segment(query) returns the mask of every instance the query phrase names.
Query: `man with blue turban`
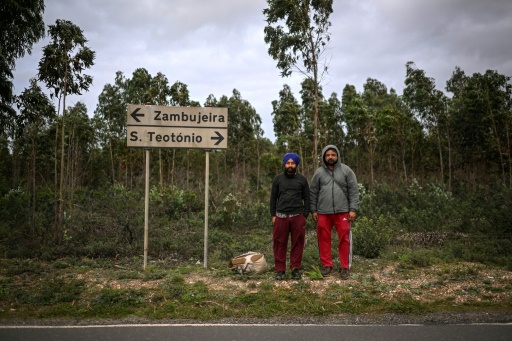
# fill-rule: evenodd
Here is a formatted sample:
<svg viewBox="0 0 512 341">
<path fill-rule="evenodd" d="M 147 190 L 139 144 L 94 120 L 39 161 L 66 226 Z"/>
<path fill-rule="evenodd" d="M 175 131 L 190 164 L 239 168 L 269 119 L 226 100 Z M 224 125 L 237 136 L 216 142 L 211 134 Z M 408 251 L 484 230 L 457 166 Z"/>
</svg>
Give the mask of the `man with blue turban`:
<svg viewBox="0 0 512 341">
<path fill-rule="evenodd" d="M 275 176 L 273 180 L 270 201 L 270 213 L 272 217 L 273 227 L 273 247 L 276 279 L 284 279 L 286 275 L 286 256 L 289 236 L 291 237 L 290 268 L 292 271 L 292 278 L 300 280 L 302 276 L 300 270 L 302 266 L 302 261 L 305 239 L 305 231 L 306 223 L 310 208 L 310 202 L 309 187 L 307 179 L 296 171 L 300 163 L 300 157 L 294 153 L 285 153 L 283 160 L 284 171 Z"/>
</svg>

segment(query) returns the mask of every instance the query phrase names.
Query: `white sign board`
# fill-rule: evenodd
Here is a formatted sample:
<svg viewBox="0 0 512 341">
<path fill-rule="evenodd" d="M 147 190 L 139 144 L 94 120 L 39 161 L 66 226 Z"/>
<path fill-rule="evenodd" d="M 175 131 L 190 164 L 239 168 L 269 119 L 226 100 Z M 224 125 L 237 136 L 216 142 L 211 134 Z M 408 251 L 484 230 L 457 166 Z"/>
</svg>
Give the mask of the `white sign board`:
<svg viewBox="0 0 512 341">
<path fill-rule="evenodd" d="M 227 108 L 211 107 L 179 107 L 144 105 L 128 105 L 127 118 L 127 147 L 157 148 L 184 148 L 207 149 L 227 149 L 228 112 Z"/>
</svg>

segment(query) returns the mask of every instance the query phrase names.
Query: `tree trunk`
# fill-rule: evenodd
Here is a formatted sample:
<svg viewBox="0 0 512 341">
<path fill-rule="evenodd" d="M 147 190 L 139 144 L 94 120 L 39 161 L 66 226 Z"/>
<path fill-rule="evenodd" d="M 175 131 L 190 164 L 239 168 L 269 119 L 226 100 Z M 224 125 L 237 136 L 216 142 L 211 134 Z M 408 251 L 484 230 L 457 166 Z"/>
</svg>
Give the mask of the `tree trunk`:
<svg viewBox="0 0 512 341">
<path fill-rule="evenodd" d="M 319 122 L 318 113 L 318 73 L 316 64 L 316 60 L 315 58 L 314 67 L 314 89 L 315 93 L 314 110 L 314 136 L 313 145 L 314 143 L 313 150 L 313 168 L 316 168 L 318 165 L 318 157 L 317 153 L 318 149 L 318 126 Z"/>
<path fill-rule="evenodd" d="M 158 153 L 159 161 L 159 181 L 160 193 L 163 194 L 163 175 L 162 160 L 162 156 L 161 149 L 159 149 L 159 155 Z"/>
<path fill-rule="evenodd" d="M 57 117 L 56 126 L 55 139 L 54 162 L 54 220 L 54 240 L 57 241 L 58 239 L 60 223 L 59 206 L 59 202 L 57 198 L 58 186 L 58 181 L 59 177 L 58 174 L 58 145 L 59 123 Z M 58 104 L 58 108 L 57 113 L 60 112 L 61 97 L 59 97 Z"/>
<path fill-rule="evenodd" d="M 406 163 L 406 149 L 404 144 L 402 140 L 401 147 L 401 158 L 404 177 L 405 183 L 407 186 L 408 182 L 408 177 Z"/>
<path fill-rule="evenodd" d="M 259 136 L 256 142 L 257 144 L 257 178 L 256 191 L 259 191 L 260 185 L 259 186 L 260 180 L 260 161 L 261 159 L 259 141 Z"/>
<path fill-rule="evenodd" d="M 451 192 L 452 190 L 452 157 L 451 144 L 451 140 L 448 126 L 447 128 L 447 133 L 448 153 L 448 170 L 449 174 L 448 179 L 448 191 Z"/>
<path fill-rule="evenodd" d="M 509 189 L 512 189 L 512 144 L 511 146 L 512 141 L 510 139 L 510 127 L 508 123 L 505 126 L 506 135 L 507 139 L 507 150 L 509 169 Z"/>
<path fill-rule="evenodd" d="M 174 188 L 174 183 L 175 165 L 175 153 L 176 149 L 173 149 L 172 163 L 171 172 L 171 183 L 170 181 L 171 188 Z"/>
<path fill-rule="evenodd" d="M 111 168 L 112 184 L 113 186 L 115 183 L 115 173 L 113 152 L 112 139 L 110 136 L 109 141 L 109 148 L 111 164 Z"/>
<path fill-rule="evenodd" d="M 61 156 L 60 167 L 59 202 L 59 222 L 57 232 L 57 244 L 61 244 L 63 238 L 64 224 L 64 219 L 63 215 L 64 209 L 64 200 L 63 196 L 64 188 L 65 159 L 65 124 L 66 102 L 67 83 L 65 79 L 64 83 L 63 100 L 62 122 L 61 137 Z M 67 66 L 66 68 L 65 75 L 67 75 Z"/>
<path fill-rule="evenodd" d="M 442 147 L 440 137 L 440 131 L 438 126 L 437 131 L 437 141 L 439 154 L 440 166 L 441 178 L 441 182 L 443 190 L 444 190 L 445 187 L 444 182 L 444 164 L 442 152 Z"/>
<path fill-rule="evenodd" d="M 38 235 L 38 231 L 36 229 L 36 221 L 35 217 L 36 213 L 36 160 L 37 150 L 36 146 L 37 140 L 34 135 L 32 131 L 32 135 L 31 164 L 32 162 L 31 169 L 31 197 L 32 201 L 31 206 L 31 219 L 30 217 L 31 222 L 32 238 L 34 238 Z M 37 123 L 35 125 L 37 128 Z"/>
</svg>

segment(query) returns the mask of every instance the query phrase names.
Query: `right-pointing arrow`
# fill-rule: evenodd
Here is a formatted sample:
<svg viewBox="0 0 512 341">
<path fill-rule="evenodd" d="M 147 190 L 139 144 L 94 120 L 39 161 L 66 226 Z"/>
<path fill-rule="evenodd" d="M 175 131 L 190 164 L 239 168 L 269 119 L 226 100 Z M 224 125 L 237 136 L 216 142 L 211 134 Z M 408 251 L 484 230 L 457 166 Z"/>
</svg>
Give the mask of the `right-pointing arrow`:
<svg viewBox="0 0 512 341">
<path fill-rule="evenodd" d="M 213 145 L 219 145 L 224 139 L 224 137 L 217 131 L 215 131 L 215 135 L 216 133 L 217 137 L 211 137 L 212 140 L 219 140 Z"/>
</svg>

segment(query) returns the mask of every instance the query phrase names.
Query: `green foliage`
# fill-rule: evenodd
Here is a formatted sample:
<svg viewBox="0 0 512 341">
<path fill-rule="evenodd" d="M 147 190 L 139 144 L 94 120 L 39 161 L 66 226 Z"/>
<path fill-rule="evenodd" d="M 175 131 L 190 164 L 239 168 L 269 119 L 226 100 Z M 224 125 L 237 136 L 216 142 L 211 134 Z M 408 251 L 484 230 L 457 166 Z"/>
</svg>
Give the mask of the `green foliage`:
<svg viewBox="0 0 512 341">
<path fill-rule="evenodd" d="M 62 302 L 71 302 L 78 299 L 80 295 L 85 289 L 83 280 L 70 278 L 65 279 L 63 278 L 44 278 L 44 280 L 40 280 L 30 291 L 25 292 L 19 296 L 19 301 L 22 303 L 38 305 L 50 305 Z"/>
<path fill-rule="evenodd" d="M 502 238 L 490 237 L 484 234 L 479 234 L 474 236 L 462 238 L 448 243 L 445 248 L 445 253 L 450 256 L 456 259 L 473 262 L 479 262 L 485 264 L 494 264 L 508 266 L 512 260 L 512 256 L 510 252 L 512 248 L 512 240 L 509 238 Z"/>
<path fill-rule="evenodd" d="M 320 270 L 318 266 L 313 266 L 311 270 L 307 271 L 304 271 L 304 274 L 313 280 L 322 280 L 323 278 L 323 277 Z"/>
<path fill-rule="evenodd" d="M 306 240 L 305 247 L 303 253 L 303 268 L 307 269 L 307 268 L 316 266 L 320 264 L 319 252 L 318 248 L 317 237 L 315 232 L 306 230 Z"/>
<path fill-rule="evenodd" d="M 40 262 L 33 262 L 29 260 L 15 259 L 11 267 L 5 269 L 7 276 L 12 276 L 22 274 L 36 274 L 36 275 L 40 274 L 46 270 Z"/>
<path fill-rule="evenodd" d="M 460 226 L 460 221 L 462 214 L 459 204 L 464 201 L 462 197 L 455 200 L 452 194 L 441 189 L 438 185 L 432 184 L 422 187 L 417 181 L 413 181 L 408 187 L 394 189 L 386 185 L 377 185 L 372 193 L 368 193 L 363 197 L 364 201 L 361 214 L 364 215 L 369 215 L 373 217 L 388 214 L 398 223 L 400 227 L 409 232 L 422 231 L 430 231 L 447 230 Z"/>
<path fill-rule="evenodd" d="M 509 190 L 497 190 L 491 193 L 456 197 L 433 185 L 420 186 L 417 182 L 408 187 L 394 191 L 383 185 L 376 186 L 374 192 L 367 192 L 362 186 L 361 193 L 362 201 L 358 218 L 352 225 L 354 254 L 372 258 L 379 257 L 389 246 L 419 249 L 418 253 L 411 251 L 400 255 L 407 260 L 403 266 L 416 267 L 426 266 L 437 262 L 430 251 L 419 251 L 425 249 L 439 250 L 437 258 L 445 261 L 462 260 L 507 266 L 511 264 L 510 241 L 511 195 Z M 65 256 L 110 257 L 128 256 L 141 253 L 143 246 L 143 194 L 116 184 L 110 191 L 77 191 L 74 199 L 76 206 L 68 213 L 65 232 L 66 242 L 62 245 L 51 245 L 51 238 L 45 238 L 51 231 L 47 225 L 52 219 L 53 200 L 50 192 L 40 192 L 38 196 L 37 235 L 45 239 L 45 243 L 26 237 L 33 233 L 26 220 L 28 196 L 22 190 L 12 191 L 0 197 L 0 212 L 11 219 L 0 221 L 1 252 L 7 257 L 29 255 L 51 260 Z M 192 192 L 165 190 L 161 192 L 154 187 L 151 192 L 149 243 L 149 257 L 179 261 L 202 260 L 204 248 L 204 206 Z M 221 206 L 210 215 L 208 248 L 210 261 L 225 264 L 234 256 L 249 251 L 264 252 L 269 264 L 273 263 L 271 228 L 267 202 L 244 202 L 232 195 L 226 195 Z M 320 264 L 315 234 L 308 229 L 303 259 L 304 269 Z M 146 280 L 156 276 L 161 278 L 165 274 L 147 273 Z M 333 242 L 333 255 L 337 255 L 335 242 Z M 489 208 L 488 201 L 494 204 Z"/>
<path fill-rule="evenodd" d="M 400 268 L 425 268 L 437 263 L 440 261 L 439 257 L 440 253 L 439 250 L 434 250 L 421 249 L 417 250 L 413 250 L 409 252 L 401 254 L 399 257 L 400 263 Z"/>
<path fill-rule="evenodd" d="M 229 192 L 223 199 L 220 207 L 214 213 L 211 218 L 212 227 L 217 227 L 223 230 L 242 232 L 246 232 L 271 227 L 271 222 L 269 214 L 268 202 L 264 201 L 254 200 L 249 203 Z M 262 219 L 262 217 L 268 217 L 268 219 Z"/>
<path fill-rule="evenodd" d="M 13 76 L 12 70 L 15 70 L 16 59 L 23 57 L 26 53 L 31 54 L 33 44 L 43 37 L 45 29 L 43 16 L 45 5 L 43 0 L 33 0 L 20 2 L 16 0 L 5 0 L 0 7 L 0 32 L 2 32 L 2 38 L 0 41 L 0 73 L 2 76 L 0 80 L 0 135 L 7 132 L 6 128 L 10 125 L 8 116 L 13 115 L 14 111 L 10 105 L 13 100 L 13 85 L 11 80 Z"/>
<path fill-rule="evenodd" d="M 23 256 L 22 252 L 14 250 L 16 249 L 9 246 L 27 245 L 26 240 L 30 234 L 29 221 L 28 223 L 27 217 L 29 214 L 29 209 L 28 205 L 29 197 L 24 191 L 20 189 L 11 190 L 6 194 L 0 197 L 0 216 L 7 218 L 0 219 L 0 252 L 4 257 L 14 255 L 19 256 Z"/>
<path fill-rule="evenodd" d="M 292 1 L 292 4 L 278 1 L 268 1 L 269 8 L 264 9 L 263 13 L 266 17 L 267 25 L 264 30 L 265 34 L 265 41 L 269 46 L 269 55 L 277 61 L 277 67 L 282 70 L 282 76 L 289 76 L 295 66 L 301 69 L 298 65 L 303 65 L 308 72 L 318 68 L 318 55 L 321 55 L 321 51 L 325 49 L 330 37 L 329 29 L 331 25 L 329 21 L 329 17 L 332 12 L 332 1 Z M 286 24 L 286 31 L 282 25 L 284 21 Z"/>
<path fill-rule="evenodd" d="M 143 304 L 145 301 L 143 292 L 132 289 L 114 289 L 108 286 L 102 288 L 96 296 L 91 299 L 91 305 L 96 306 L 113 306 L 111 305 L 134 307 Z"/>
<path fill-rule="evenodd" d="M 396 225 L 396 221 L 391 217 L 382 215 L 375 218 L 361 217 L 353 225 L 352 232 L 353 246 L 354 254 L 355 254 L 369 258 L 375 258 L 379 256 L 384 249 L 390 245 L 394 234 L 397 230 Z"/>
<path fill-rule="evenodd" d="M 416 315 L 428 313 L 432 311 L 432 309 L 428 303 L 421 302 L 415 299 L 410 295 L 401 295 L 401 296 L 389 303 L 388 302 L 388 307 L 389 311 L 400 314 L 414 314 Z"/>
<path fill-rule="evenodd" d="M 164 297 L 167 299 L 178 299 L 182 297 L 185 293 L 187 289 L 184 279 L 181 275 L 174 275 L 171 277 L 166 279 L 160 284 L 160 288 L 162 288 Z"/>
</svg>

